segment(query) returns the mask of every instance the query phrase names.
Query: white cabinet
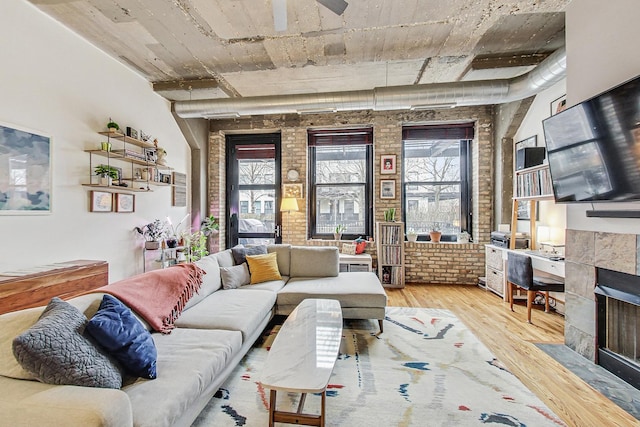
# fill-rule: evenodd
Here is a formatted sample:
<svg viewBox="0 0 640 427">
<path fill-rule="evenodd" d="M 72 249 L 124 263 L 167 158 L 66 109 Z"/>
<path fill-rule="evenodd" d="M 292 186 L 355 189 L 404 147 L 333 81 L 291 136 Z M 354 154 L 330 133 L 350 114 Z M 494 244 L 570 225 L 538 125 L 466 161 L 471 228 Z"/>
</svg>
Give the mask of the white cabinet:
<svg viewBox="0 0 640 427">
<path fill-rule="evenodd" d="M 485 256 L 486 262 L 485 266 L 486 284 L 487 289 L 488 289 L 500 296 L 504 298 L 505 292 L 505 264 L 504 260 L 505 258 L 504 249 L 493 245 L 485 245 Z"/>
<path fill-rule="evenodd" d="M 339 272 L 368 272 L 372 271 L 372 260 L 371 255 L 367 254 L 357 254 L 353 255 L 340 253 L 339 258 Z"/>
</svg>

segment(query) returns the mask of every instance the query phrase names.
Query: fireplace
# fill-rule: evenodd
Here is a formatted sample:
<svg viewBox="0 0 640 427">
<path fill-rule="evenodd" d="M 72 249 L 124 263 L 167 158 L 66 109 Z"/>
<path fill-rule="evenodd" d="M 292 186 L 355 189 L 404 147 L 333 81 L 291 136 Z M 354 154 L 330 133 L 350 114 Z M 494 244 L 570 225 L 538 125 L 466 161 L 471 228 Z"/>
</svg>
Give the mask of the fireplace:
<svg viewBox="0 0 640 427">
<path fill-rule="evenodd" d="M 636 388 L 640 390 L 640 276 L 597 268 L 597 284 L 595 290 L 597 301 L 597 314 L 596 319 L 597 335 L 596 339 L 597 345 L 596 362 L 606 369 L 624 380 Z"/>
</svg>

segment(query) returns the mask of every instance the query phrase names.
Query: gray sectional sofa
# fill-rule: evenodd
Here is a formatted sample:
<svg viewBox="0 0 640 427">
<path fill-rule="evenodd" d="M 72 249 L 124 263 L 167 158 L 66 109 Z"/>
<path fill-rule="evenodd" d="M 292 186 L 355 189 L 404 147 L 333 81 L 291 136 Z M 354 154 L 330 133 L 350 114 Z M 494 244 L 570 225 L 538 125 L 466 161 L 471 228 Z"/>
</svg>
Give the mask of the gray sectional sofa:
<svg viewBox="0 0 640 427">
<path fill-rule="evenodd" d="M 138 378 L 126 380 L 121 389 L 116 389 L 46 384 L 38 381 L 17 362 L 12 352 L 12 340 L 36 323 L 43 310 L 43 306 L 0 315 L 0 424 L 15 426 L 189 426 L 251 347 L 275 314 L 290 314 L 295 306 L 305 298 L 335 298 L 342 303 L 344 318 L 378 319 L 381 331 L 385 313 L 386 293 L 374 273 L 338 273 L 338 248 L 270 245 L 267 252 L 277 253 L 277 267 L 283 279 L 229 289 L 222 288 L 220 270 L 234 266 L 231 250 L 209 255 L 196 263 L 205 273 L 200 291 L 189 300 L 170 334 L 151 333 L 157 352 L 157 378 L 152 380 Z M 90 319 L 100 306 L 103 294 L 91 293 L 68 300 Z M 149 325 L 139 319 L 148 330 Z"/>
</svg>

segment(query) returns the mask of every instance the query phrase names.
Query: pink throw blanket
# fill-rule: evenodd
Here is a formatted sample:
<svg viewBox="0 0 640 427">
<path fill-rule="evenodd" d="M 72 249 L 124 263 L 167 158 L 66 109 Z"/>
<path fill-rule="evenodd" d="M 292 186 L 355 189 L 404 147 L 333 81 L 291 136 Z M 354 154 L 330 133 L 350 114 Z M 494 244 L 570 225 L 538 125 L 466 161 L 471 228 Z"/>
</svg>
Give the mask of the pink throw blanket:
<svg viewBox="0 0 640 427">
<path fill-rule="evenodd" d="M 178 318 L 187 302 L 200 288 L 204 271 L 194 264 L 181 264 L 165 269 L 152 271 L 125 279 L 96 289 L 91 292 L 101 292 L 111 294 L 119 299 L 147 321 L 154 330 L 163 333 L 170 333 L 174 326 L 174 322 Z"/>
</svg>

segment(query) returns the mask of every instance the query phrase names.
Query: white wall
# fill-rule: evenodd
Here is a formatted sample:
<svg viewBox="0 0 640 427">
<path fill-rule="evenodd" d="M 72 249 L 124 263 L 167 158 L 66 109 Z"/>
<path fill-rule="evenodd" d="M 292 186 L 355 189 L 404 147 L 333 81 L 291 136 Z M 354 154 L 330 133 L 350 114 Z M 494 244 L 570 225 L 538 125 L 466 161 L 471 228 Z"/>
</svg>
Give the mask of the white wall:
<svg viewBox="0 0 640 427">
<path fill-rule="evenodd" d="M 543 132 L 542 121 L 551 115 L 551 102 L 566 94 L 566 80 L 563 80 L 552 87 L 538 94 L 534 100 L 514 137 L 515 142 L 521 141 L 532 136 L 537 136 L 537 146 L 546 146 Z M 566 224 L 565 218 L 566 214 L 566 209 L 565 205 L 557 204 L 552 201 L 539 201 L 539 220 L 538 225 L 545 226 L 549 226 L 551 230 L 551 241 L 558 243 L 564 243 Z M 529 221 L 519 221 L 518 226 L 518 231 L 529 232 Z"/>
<path fill-rule="evenodd" d="M 615 0 L 611 1 L 591 0 L 575 0 L 568 5 L 566 14 L 567 74 L 567 94 L 568 106 L 574 105 L 640 74 L 640 56 L 636 51 L 635 45 L 640 38 L 640 26 L 637 21 L 640 16 L 640 0 Z M 567 223 L 570 229 L 623 233 L 640 234 L 640 220 L 636 219 L 587 218 L 584 211 L 592 209 L 591 204 L 572 204 L 567 206 Z M 593 206 L 599 210 L 635 209 L 640 211 L 640 203 L 598 203 Z"/>
<path fill-rule="evenodd" d="M 110 116 L 121 125 L 141 129 L 157 138 L 168 153 L 167 161 L 176 171 L 190 174 L 189 148 L 170 112 L 170 104 L 152 91 L 150 84 L 132 71 L 100 51 L 23 0 L 3 0 L 0 18 L 0 50 L 2 57 L 0 72 L 0 122 L 42 132 L 52 137 L 52 213 L 48 215 L 0 216 L 0 234 L 2 241 L 0 252 L 0 271 L 76 259 L 98 259 L 109 261 L 111 282 L 142 271 L 141 241 L 132 230 L 134 226 L 142 225 L 156 218 L 164 219 L 169 215 L 176 223 L 189 211 L 187 207 L 181 208 L 171 207 L 171 188 L 157 186 L 153 193 L 135 193 L 135 214 L 89 213 L 89 189 L 80 185 L 89 181 L 89 155 L 82 150 L 98 147 L 103 138 L 95 132 L 103 130 Z"/>
</svg>

